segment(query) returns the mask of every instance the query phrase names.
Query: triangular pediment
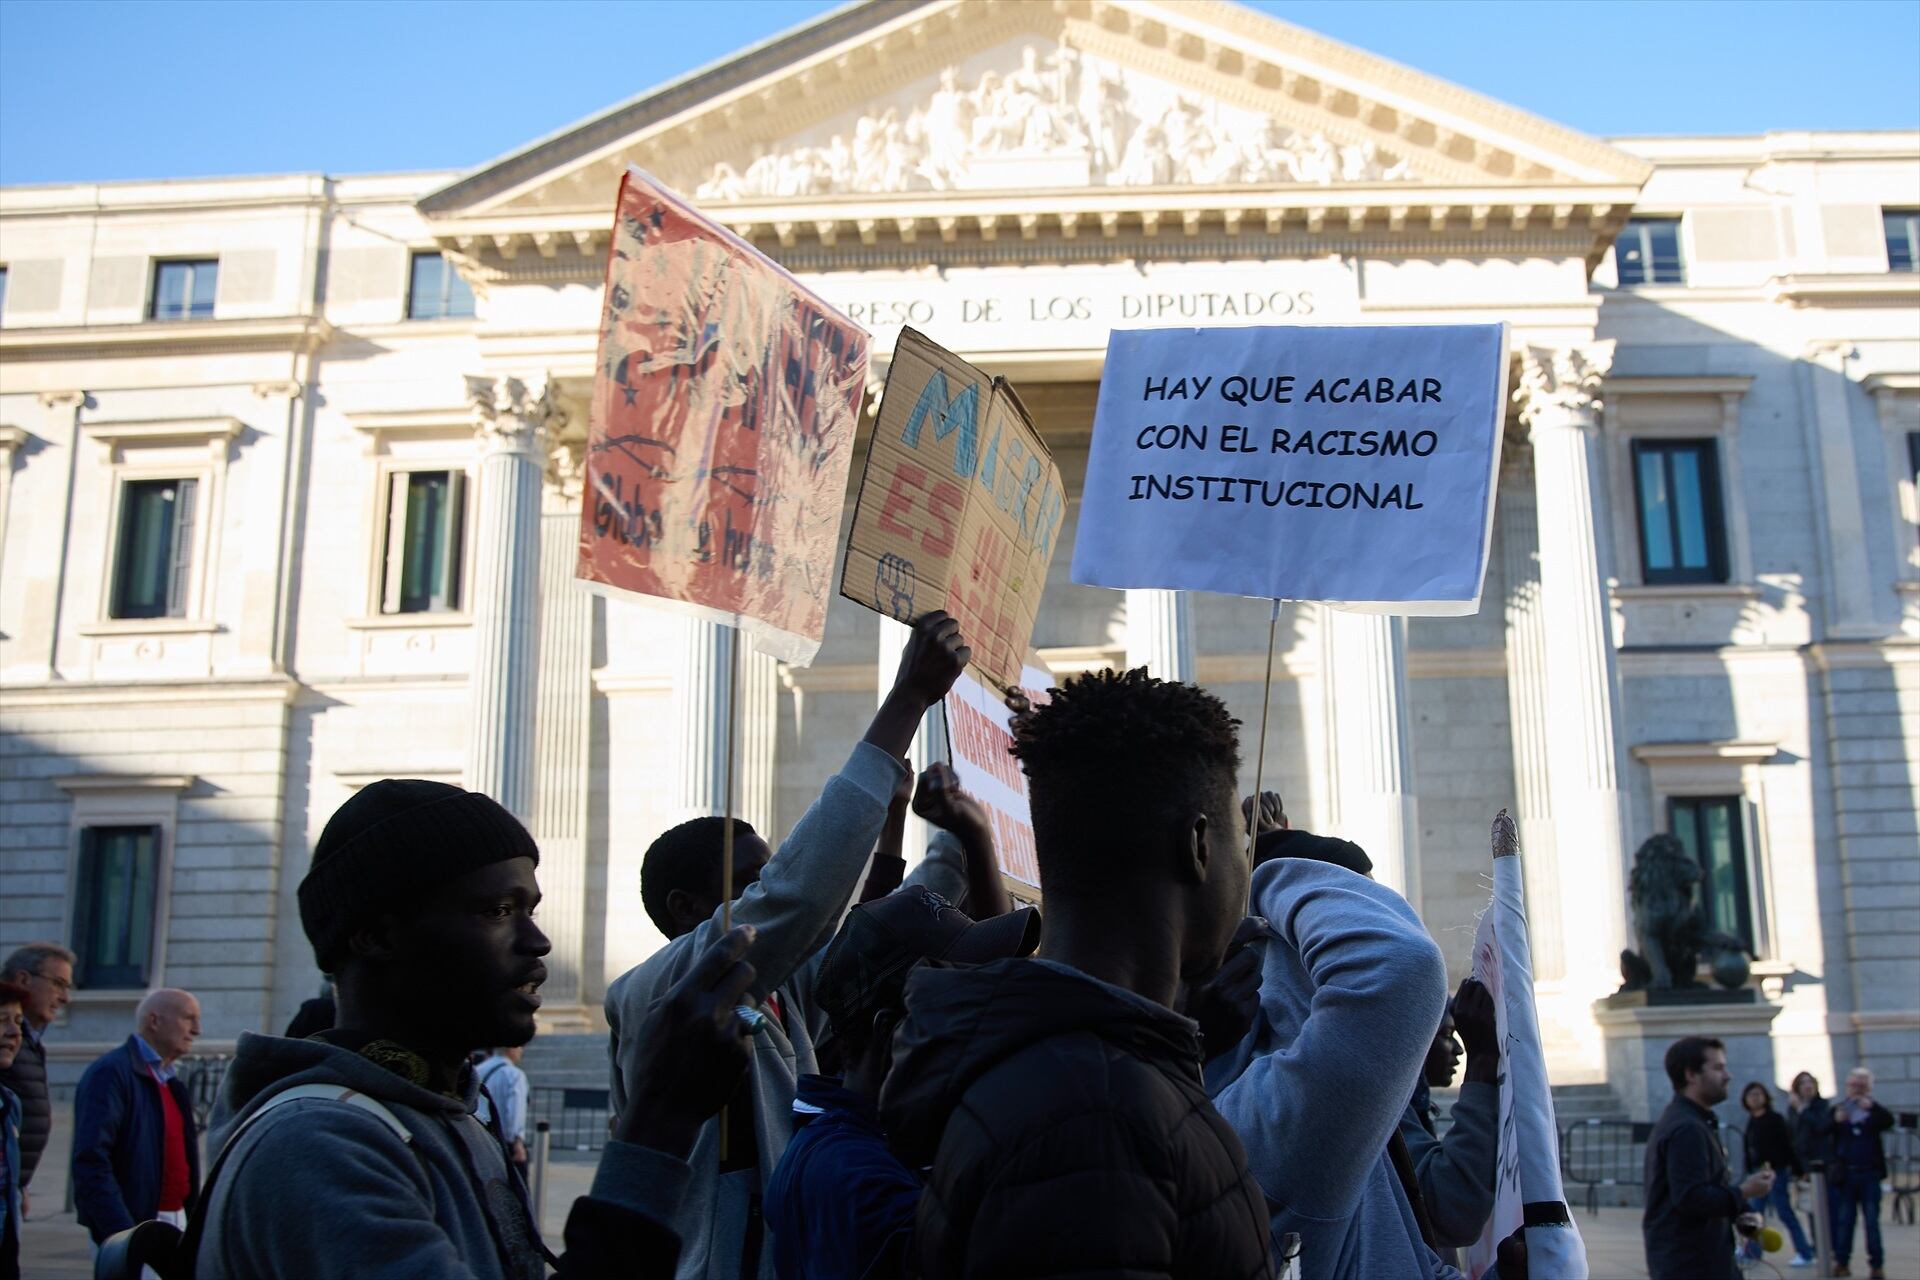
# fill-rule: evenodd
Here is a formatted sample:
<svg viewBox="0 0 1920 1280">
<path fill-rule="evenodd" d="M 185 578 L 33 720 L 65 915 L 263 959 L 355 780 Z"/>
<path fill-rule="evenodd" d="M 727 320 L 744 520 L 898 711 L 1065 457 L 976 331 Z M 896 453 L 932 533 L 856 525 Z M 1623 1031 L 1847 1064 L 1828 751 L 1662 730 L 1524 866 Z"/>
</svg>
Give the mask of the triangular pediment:
<svg viewBox="0 0 1920 1280">
<path fill-rule="evenodd" d="M 849 201 L 926 201 L 928 197 L 1173 187 L 1250 192 L 1340 187 L 1342 200 L 1414 198 L 1421 188 L 1634 189 L 1644 183 L 1649 165 L 1596 140 L 1225 0 L 924 0 L 868 0 L 603 114 L 468 175 L 421 203 L 437 219 L 472 220 L 604 211 L 623 168 L 637 163 L 711 207 L 753 211 Z"/>
</svg>

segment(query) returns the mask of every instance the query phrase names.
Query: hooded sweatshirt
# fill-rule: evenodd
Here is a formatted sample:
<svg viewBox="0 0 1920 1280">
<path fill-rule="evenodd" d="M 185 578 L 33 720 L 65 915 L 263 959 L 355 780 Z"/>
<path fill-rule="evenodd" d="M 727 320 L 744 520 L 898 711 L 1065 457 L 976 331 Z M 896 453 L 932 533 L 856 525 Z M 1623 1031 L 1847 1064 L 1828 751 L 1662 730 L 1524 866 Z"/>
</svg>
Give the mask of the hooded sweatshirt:
<svg viewBox="0 0 1920 1280">
<path fill-rule="evenodd" d="M 922 966 L 906 983 L 907 1016 L 896 1033 L 893 1068 L 882 1093 L 882 1118 L 897 1153 L 911 1167 L 933 1166 L 917 1211 L 913 1251 L 924 1280 L 1034 1280 L 1039 1277 L 1190 1277 L 1194 1280 L 1241 1280 L 1273 1274 L 1265 1211 L 1239 1142 L 1205 1098 L 1196 1023 L 1143 997 L 1046 959 L 1010 959 L 975 967 Z"/>
<path fill-rule="evenodd" d="M 774 1280 L 774 1265 L 760 1218 L 762 1193 L 792 1134 L 792 1107 L 800 1074 L 819 1072 L 815 1041 L 824 1029 L 824 1016 L 812 1005 L 813 968 L 857 891 L 898 781 L 907 774 L 901 760 L 862 742 L 791 831 L 759 877 L 733 904 L 732 922 L 753 924 L 758 932 L 744 958 L 756 968 L 755 997 L 777 992 L 781 1013 L 754 1035 L 748 1085 L 751 1109 L 735 1108 L 731 1124 L 751 1124 L 757 1166 L 721 1172 L 718 1121 L 705 1123 L 689 1159 L 693 1177 L 675 1225 L 682 1241 L 679 1280 Z M 719 912 L 696 929 L 670 941 L 611 985 L 604 1004 L 612 1035 L 612 1099 L 616 1113 L 623 1109 L 641 1057 L 636 1033 L 652 1009 L 723 932 Z M 924 885 L 957 904 L 965 895 L 964 852 L 944 831 L 908 881 Z M 749 1270 L 743 1253 L 757 1246 L 759 1259 Z"/>
<path fill-rule="evenodd" d="M 1299 1274 L 1319 1280 L 1374 1280 L 1378 1277 L 1447 1277 L 1457 1275 L 1428 1249 L 1386 1151 L 1439 1025 L 1446 996 L 1446 970 L 1441 954 L 1406 901 L 1391 889 L 1338 865 L 1280 857 L 1260 865 L 1252 876 L 1252 910 L 1268 920 L 1275 934 L 1265 942 L 1259 1018 L 1241 1045 L 1207 1063 L 1207 1080 L 1214 1104 L 1240 1137 L 1269 1207 L 1273 1237 L 1300 1233 Z"/>
</svg>

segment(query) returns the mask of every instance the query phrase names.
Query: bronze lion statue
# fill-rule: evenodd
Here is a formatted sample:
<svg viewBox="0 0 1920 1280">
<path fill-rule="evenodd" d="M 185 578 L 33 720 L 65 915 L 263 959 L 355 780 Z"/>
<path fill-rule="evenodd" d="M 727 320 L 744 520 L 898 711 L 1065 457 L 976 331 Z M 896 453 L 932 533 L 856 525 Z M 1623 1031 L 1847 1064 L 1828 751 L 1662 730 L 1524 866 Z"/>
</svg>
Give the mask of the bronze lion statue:
<svg viewBox="0 0 1920 1280">
<path fill-rule="evenodd" d="M 1622 991 L 1703 987 L 1695 975 L 1702 950 L 1729 951 L 1751 956 L 1751 949 L 1743 940 L 1708 928 L 1695 894 L 1705 875 L 1701 866 L 1672 835 L 1658 834 L 1647 839 L 1637 851 L 1629 883 L 1631 918 L 1639 951 L 1626 950 L 1621 953 Z"/>
</svg>

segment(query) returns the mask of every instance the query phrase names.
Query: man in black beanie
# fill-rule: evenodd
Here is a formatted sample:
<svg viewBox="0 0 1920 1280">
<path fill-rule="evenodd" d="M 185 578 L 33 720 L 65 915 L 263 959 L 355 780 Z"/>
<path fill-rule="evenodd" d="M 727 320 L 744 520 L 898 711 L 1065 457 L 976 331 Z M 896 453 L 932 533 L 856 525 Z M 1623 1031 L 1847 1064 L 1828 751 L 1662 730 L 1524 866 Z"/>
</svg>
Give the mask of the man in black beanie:
<svg viewBox="0 0 1920 1280">
<path fill-rule="evenodd" d="M 577 1201 L 567 1226 L 567 1257 L 555 1260 L 542 1244 L 523 1182 L 507 1167 L 499 1137 L 474 1116 L 476 1089 L 467 1054 L 478 1045 L 520 1045 L 532 1038 L 549 942 L 536 924 L 538 848 L 522 825 L 493 799 L 434 781 L 385 779 L 343 804 L 324 829 L 298 896 L 304 930 L 337 989 L 337 1025 L 304 1040 L 242 1034 L 213 1119 L 212 1149 L 220 1153 L 204 1193 L 195 1275 L 204 1280 L 416 1275 L 535 1280 L 555 1265 L 565 1277 L 669 1274 L 680 1243 L 667 1225 L 684 1190 L 693 1131 L 729 1094 L 747 1064 L 746 1025 L 732 1012 L 753 976 L 744 956 L 753 930 L 740 928 L 718 939 L 662 1004 L 651 1032 L 660 1050 L 606 1148 L 590 1196 Z"/>
</svg>

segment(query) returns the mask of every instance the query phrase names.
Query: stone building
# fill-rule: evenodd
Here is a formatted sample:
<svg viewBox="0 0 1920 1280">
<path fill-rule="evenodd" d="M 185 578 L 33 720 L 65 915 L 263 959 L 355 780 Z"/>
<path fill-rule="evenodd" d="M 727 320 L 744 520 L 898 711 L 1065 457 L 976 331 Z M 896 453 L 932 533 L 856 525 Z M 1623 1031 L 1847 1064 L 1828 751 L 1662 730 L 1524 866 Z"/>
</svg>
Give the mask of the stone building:
<svg viewBox="0 0 1920 1280">
<path fill-rule="evenodd" d="M 1511 803 L 1523 818 L 1543 1014 L 1559 1078 L 1611 1082 L 1635 1112 L 1650 1104 L 1639 1048 L 1684 1024 L 1734 1033 L 1756 1075 L 1873 1065 L 1887 1098 L 1920 1105 L 1920 272 L 1920 134 L 1872 132 L 1597 140 L 1229 3 L 1067 0 L 1052 5 L 869 0 L 669 84 L 465 174 L 332 175 L 6 188 L 0 201 L 0 947 L 52 935 L 81 949 L 83 985 L 50 1047 L 70 1065 L 118 1038 L 141 991 L 163 982 L 200 993 L 210 1047 L 283 1022 L 319 982 L 293 900 L 323 821 L 357 786 L 389 774 L 467 781 L 515 807 L 543 842 L 549 1030 L 592 1030 L 606 983 L 657 945 L 636 892 L 641 852 L 674 819 L 714 808 L 727 635 L 570 586 L 581 449 L 611 202 L 626 164 L 677 184 L 872 330 L 881 365 L 903 323 L 1014 379 L 1077 489 L 1109 328 L 1175 324 L 1508 322 L 1514 387 L 1485 605 L 1475 618 L 1403 622 L 1286 607 L 1267 774 L 1298 824 L 1361 839 L 1464 972 L 1492 812 Z M 744 813 L 771 831 L 790 826 L 859 733 L 900 638 L 873 615 L 836 600 L 819 660 L 804 670 L 749 657 L 740 691 Z M 1123 662 L 1200 680 L 1257 724 L 1266 626 L 1263 602 L 1072 586 L 1072 507 L 1034 642 L 1056 674 Z M 1707 865 L 1712 919 L 1753 942 L 1758 1003 L 1712 1015 L 1594 1010 L 1617 983 L 1631 850 L 1670 829 Z"/>
</svg>

